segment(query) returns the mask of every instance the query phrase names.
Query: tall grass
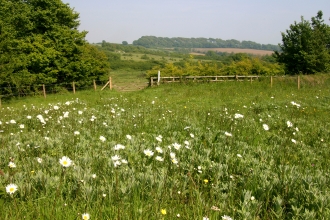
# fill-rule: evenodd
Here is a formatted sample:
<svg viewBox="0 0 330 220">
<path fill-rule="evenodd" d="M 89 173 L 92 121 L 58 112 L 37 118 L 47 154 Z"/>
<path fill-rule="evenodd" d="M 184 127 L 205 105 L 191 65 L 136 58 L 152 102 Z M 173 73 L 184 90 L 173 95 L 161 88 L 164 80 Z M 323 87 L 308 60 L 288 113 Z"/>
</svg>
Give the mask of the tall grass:
<svg viewBox="0 0 330 220">
<path fill-rule="evenodd" d="M 329 171 L 329 87 L 326 83 L 312 86 L 305 84 L 299 91 L 294 83 L 269 88 L 269 82 L 226 82 L 218 83 L 164 85 L 135 92 L 119 93 L 114 91 L 90 92 L 79 92 L 75 95 L 48 96 L 46 100 L 41 98 L 26 99 L 5 105 L 0 111 L 0 219 L 81 219 L 83 213 L 88 213 L 92 219 L 206 219 L 227 219 L 278 219 L 326 219 L 330 218 Z M 62 166 L 59 161 L 65 155 L 74 162 L 68 167 Z M 11 194 L 5 190 L 10 183 L 17 184 L 17 191 Z M 8 166 L 12 161 L 17 167 Z"/>
</svg>

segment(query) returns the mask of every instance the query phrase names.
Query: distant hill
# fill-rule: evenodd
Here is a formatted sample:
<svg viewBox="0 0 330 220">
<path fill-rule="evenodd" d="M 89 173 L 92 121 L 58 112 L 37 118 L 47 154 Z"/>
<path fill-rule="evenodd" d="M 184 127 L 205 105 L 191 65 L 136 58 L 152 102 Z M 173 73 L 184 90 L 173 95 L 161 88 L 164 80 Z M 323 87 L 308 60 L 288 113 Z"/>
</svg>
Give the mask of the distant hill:
<svg viewBox="0 0 330 220">
<path fill-rule="evenodd" d="M 262 56 L 266 55 L 270 55 L 274 53 L 274 51 L 268 50 L 249 49 L 241 48 L 193 48 L 192 51 L 194 51 L 190 54 L 200 55 L 204 55 L 209 51 L 213 51 L 219 53 L 219 52 L 224 53 L 244 53 L 249 54 Z"/>
<path fill-rule="evenodd" d="M 277 45 L 265 44 L 261 44 L 251 41 L 240 41 L 232 39 L 228 40 L 217 39 L 213 38 L 185 38 L 179 37 L 169 38 L 165 37 L 147 36 L 143 36 L 137 40 L 133 41 L 133 45 L 139 46 L 143 46 L 149 48 L 159 47 L 168 48 L 174 48 L 172 47 L 179 48 L 229 48 L 252 49 L 263 50 L 274 51 L 279 51 L 280 49 Z"/>
</svg>

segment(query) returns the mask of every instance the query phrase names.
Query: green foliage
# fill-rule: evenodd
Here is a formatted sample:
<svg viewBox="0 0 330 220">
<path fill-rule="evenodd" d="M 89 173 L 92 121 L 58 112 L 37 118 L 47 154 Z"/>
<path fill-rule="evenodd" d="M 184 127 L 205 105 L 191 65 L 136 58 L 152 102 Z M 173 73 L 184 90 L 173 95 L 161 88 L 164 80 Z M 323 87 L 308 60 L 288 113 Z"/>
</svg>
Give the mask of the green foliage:
<svg viewBox="0 0 330 220">
<path fill-rule="evenodd" d="M 103 42 L 99 44 L 100 46 L 100 50 L 105 51 L 119 53 L 123 54 L 126 53 L 136 53 L 152 55 L 165 56 L 167 56 L 179 58 L 188 57 L 189 50 L 185 51 L 180 50 L 176 51 L 177 50 L 172 51 L 163 49 L 153 49 L 147 48 L 143 46 L 133 45 L 126 45 L 111 43 L 105 41 L 101 41 Z"/>
<path fill-rule="evenodd" d="M 280 45 L 282 52 L 275 52 L 275 56 L 278 62 L 285 64 L 286 73 L 291 75 L 296 74 L 313 74 L 319 72 L 326 72 L 330 71 L 330 26 L 324 23 L 322 11 L 319 11 L 316 17 L 312 17 L 312 22 L 307 21 L 302 18 L 299 23 L 295 22 L 291 25 L 289 30 L 286 30 L 286 33 L 282 33 L 282 39 L 283 43 Z"/>
<path fill-rule="evenodd" d="M 79 25 L 79 14 L 75 12 L 66 4 L 59 0 L 39 0 L 17 1 L 1 0 L 0 21 L 0 85 L 2 94 L 10 94 L 18 91 L 18 88 L 24 86 L 27 90 L 31 90 L 33 84 L 41 84 L 62 83 L 76 81 L 83 81 L 92 78 L 97 79 L 108 72 L 109 67 L 105 55 L 101 53 L 86 42 L 84 38 L 87 32 L 80 32 L 76 29 Z"/>
<path fill-rule="evenodd" d="M 137 40 L 133 41 L 133 45 L 143 46 L 149 48 L 157 47 L 164 48 L 222 48 L 242 48 L 249 49 L 272 50 L 279 50 L 278 46 L 274 45 L 267 44 L 267 45 L 263 44 L 259 44 L 251 41 L 243 41 L 241 42 L 233 39 L 229 40 L 216 39 L 212 38 L 185 38 L 179 37 L 171 38 L 163 37 L 147 36 L 143 36 Z"/>
<path fill-rule="evenodd" d="M 157 76 L 158 70 L 160 70 L 162 76 L 181 76 L 185 75 L 194 76 L 199 76 L 234 75 L 284 75 L 284 67 L 277 63 L 273 63 L 265 61 L 257 57 L 252 57 L 245 54 L 236 54 L 231 57 L 231 61 L 227 63 L 216 62 L 202 61 L 194 61 L 192 57 L 181 62 L 172 64 L 166 64 L 162 69 L 159 65 L 146 72 L 148 77 Z"/>
<path fill-rule="evenodd" d="M 149 60 L 151 58 L 149 57 L 145 54 L 141 56 L 141 59 Z"/>
</svg>

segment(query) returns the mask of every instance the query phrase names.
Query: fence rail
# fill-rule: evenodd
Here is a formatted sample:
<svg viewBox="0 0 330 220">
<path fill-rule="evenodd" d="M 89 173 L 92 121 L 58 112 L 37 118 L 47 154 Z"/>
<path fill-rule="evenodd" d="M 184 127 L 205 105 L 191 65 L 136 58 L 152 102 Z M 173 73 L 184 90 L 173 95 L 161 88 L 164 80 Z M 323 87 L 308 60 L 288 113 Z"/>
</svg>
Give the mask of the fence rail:
<svg viewBox="0 0 330 220">
<path fill-rule="evenodd" d="M 209 82 L 213 82 L 232 81 L 242 81 L 247 80 L 251 81 L 255 80 L 259 78 L 259 76 L 246 76 L 232 75 L 228 75 L 226 76 L 191 76 L 171 77 L 150 77 L 150 86 L 157 85 L 161 83 L 166 83 L 181 82 L 185 82 L 189 81 L 194 82 L 205 82 L 205 81 Z"/>
<path fill-rule="evenodd" d="M 183 76 L 177 77 L 179 76 L 173 77 L 150 77 L 150 81 L 149 84 L 150 86 L 159 85 L 162 83 L 166 83 L 185 82 L 214 82 L 235 81 L 250 81 L 251 83 L 256 80 L 258 80 L 262 78 L 269 78 L 270 80 L 270 85 L 272 88 L 273 84 L 273 79 L 276 78 L 287 78 L 287 76 L 255 76 L 257 75 L 250 76 L 230 75 L 226 75 L 224 76 Z M 296 79 L 297 84 L 297 88 L 300 89 L 301 79 L 299 75 L 295 77 Z"/>
<path fill-rule="evenodd" d="M 52 94 L 61 93 L 61 91 L 66 91 L 71 92 L 75 94 L 78 89 L 81 90 L 92 89 L 92 87 L 95 91 L 99 90 L 103 91 L 106 87 L 112 90 L 113 86 L 111 76 L 108 81 L 98 81 L 94 80 L 88 83 L 85 82 L 81 84 L 80 82 L 65 83 L 57 84 L 38 84 L 16 87 L 0 87 L 0 109 L 1 107 L 1 99 L 4 98 L 16 97 L 33 96 L 43 96 L 45 99 L 47 96 L 47 94 Z M 3 93 L 2 91 L 8 91 Z"/>
</svg>

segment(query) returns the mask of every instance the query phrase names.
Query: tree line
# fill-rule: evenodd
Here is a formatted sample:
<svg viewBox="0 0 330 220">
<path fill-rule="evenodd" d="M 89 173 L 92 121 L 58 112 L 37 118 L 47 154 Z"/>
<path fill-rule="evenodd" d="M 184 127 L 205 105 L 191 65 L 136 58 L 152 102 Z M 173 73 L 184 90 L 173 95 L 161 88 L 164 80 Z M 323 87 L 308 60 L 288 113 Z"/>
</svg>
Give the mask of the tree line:
<svg viewBox="0 0 330 220">
<path fill-rule="evenodd" d="M 233 39 L 228 40 L 224 40 L 217 38 L 189 38 L 177 37 L 171 38 L 165 37 L 147 36 L 143 36 L 137 40 L 133 41 L 133 45 L 146 47 L 149 48 L 157 47 L 172 48 L 235 48 L 250 49 L 267 50 L 276 51 L 280 49 L 277 45 L 265 44 L 261 44 L 251 41 L 240 41 Z"/>
<path fill-rule="evenodd" d="M 147 77 L 153 77 L 157 76 L 159 69 L 162 76 L 211 76 L 234 75 L 261 75 L 266 76 L 281 75 L 285 75 L 284 69 L 282 65 L 276 62 L 271 62 L 272 59 L 267 56 L 261 57 L 240 53 L 236 54 L 227 55 L 225 60 L 221 61 L 213 60 L 214 61 L 199 60 L 195 61 L 196 56 L 190 55 L 189 59 L 184 59 L 178 62 L 168 63 L 162 66 L 155 66 L 150 70 L 147 71 Z"/>
</svg>

